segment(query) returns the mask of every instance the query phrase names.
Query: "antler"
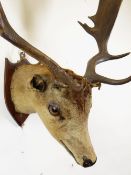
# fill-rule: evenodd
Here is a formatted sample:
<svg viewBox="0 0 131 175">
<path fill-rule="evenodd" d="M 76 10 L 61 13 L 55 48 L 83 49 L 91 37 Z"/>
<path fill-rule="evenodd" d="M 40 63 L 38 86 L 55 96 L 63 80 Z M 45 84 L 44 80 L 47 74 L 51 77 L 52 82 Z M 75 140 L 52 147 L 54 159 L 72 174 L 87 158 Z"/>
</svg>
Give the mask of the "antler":
<svg viewBox="0 0 131 175">
<path fill-rule="evenodd" d="M 73 82 L 73 78 L 67 74 L 65 70 L 60 67 L 57 63 L 45 54 L 36 48 L 34 47 L 17 34 L 14 30 L 10 25 L 7 19 L 1 4 L 1 1 L 0 3 L 0 34 L 3 38 L 7 40 L 14 45 L 28 54 L 32 57 L 39 61 L 40 62 L 46 65 L 49 69 L 54 75 L 57 78 L 64 83 L 71 86 L 74 90 L 79 91 L 81 89 L 80 85 L 78 85 L 74 80 Z"/>
<path fill-rule="evenodd" d="M 91 83 L 104 83 L 113 85 L 117 85 L 124 84 L 130 81 L 131 81 L 131 76 L 127 78 L 119 80 L 116 80 L 105 77 L 100 75 L 95 72 L 95 68 L 97 64 L 107 61 L 117 59 L 119 59 L 128 55 L 130 54 L 128 53 L 127 53 L 120 55 L 115 56 L 108 53 L 107 46 L 108 40 L 118 13 L 122 0 L 117 0 L 113 1 L 109 0 L 100 0 L 99 4 L 98 9 L 95 16 L 88 17 L 94 22 L 94 25 L 96 25 L 92 28 L 87 25 L 88 24 L 82 24 L 80 21 L 79 23 L 84 29 L 85 31 L 94 37 L 97 43 L 99 49 L 99 53 L 89 60 L 86 71 L 85 76 Z"/>
<path fill-rule="evenodd" d="M 84 77 L 91 83 L 104 83 L 117 85 L 122 84 L 124 84 L 130 81 L 131 81 L 131 76 L 127 78 L 120 80 L 116 80 L 107 78 L 103 76 L 99 75 L 95 72 L 95 66 L 100 63 L 103 62 L 110 60 L 119 59 L 128 55 L 130 53 L 127 53 L 120 55 L 115 56 L 108 53 L 107 49 L 107 45 L 110 34 L 117 16 L 122 0 L 116 0 L 111 2 L 110 0 L 100 0 L 99 5 L 97 12 L 95 16 L 89 17 L 94 23 L 95 27 L 91 28 L 86 24 L 82 24 L 80 21 L 79 23 L 85 30 L 87 32 L 95 38 L 98 45 L 99 51 L 100 52 L 88 61 L 86 72 Z M 0 35 L 11 43 L 39 61 L 47 66 L 49 69 L 54 75 L 57 78 L 68 85 L 70 85 L 73 89 L 78 91 L 81 89 L 80 85 L 73 80 L 72 76 L 71 76 L 54 61 L 49 57 L 45 54 L 36 48 L 34 47 L 22 38 L 16 33 L 10 25 L 6 17 L 0 2 Z"/>
</svg>

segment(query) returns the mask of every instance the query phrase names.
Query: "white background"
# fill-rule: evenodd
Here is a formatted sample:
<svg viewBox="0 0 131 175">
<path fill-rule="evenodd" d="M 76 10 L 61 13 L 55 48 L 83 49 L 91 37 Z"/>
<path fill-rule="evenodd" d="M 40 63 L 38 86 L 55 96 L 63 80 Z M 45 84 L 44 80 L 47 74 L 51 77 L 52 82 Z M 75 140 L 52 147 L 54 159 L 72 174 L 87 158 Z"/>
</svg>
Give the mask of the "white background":
<svg viewBox="0 0 131 175">
<path fill-rule="evenodd" d="M 86 175 L 131 175 L 131 83 L 120 86 L 103 85 L 100 91 L 94 87 L 93 92 L 93 104 L 90 115 L 89 122 L 89 129 L 93 145 L 97 154 L 98 160 L 96 164 L 92 167 L 85 169 L 76 164 L 72 157 L 67 153 L 63 147 L 56 142 L 48 132 L 40 120 L 37 114 L 30 115 L 22 129 L 13 120 L 5 107 L 3 91 L 4 67 L 4 58 L 7 57 L 14 62 L 19 59 L 19 50 L 0 37 L 0 40 L 0 94 L 0 175 Z M 92 24 L 87 18 L 89 16 L 95 14 L 98 4 L 98 0 L 19 0 L 2 0 L 2 3 L 8 18 L 11 24 L 19 34 L 25 38 L 35 46 L 42 50 L 56 61 L 63 67 L 72 69 L 78 74 L 83 75 L 85 71 L 87 61 L 97 52 L 97 46 L 94 39 L 85 32 L 77 23 L 78 20 Z M 131 51 L 131 0 L 124 0 L 122 5 L 109 42 L 109 51 L 113 54 L 119 54 Z M 131 74 L 131 55 L 121 60 L 107 62 L 102 64 L 97 67 L 97 72 L 112 78 L 123 78 Z"/>
</svg>

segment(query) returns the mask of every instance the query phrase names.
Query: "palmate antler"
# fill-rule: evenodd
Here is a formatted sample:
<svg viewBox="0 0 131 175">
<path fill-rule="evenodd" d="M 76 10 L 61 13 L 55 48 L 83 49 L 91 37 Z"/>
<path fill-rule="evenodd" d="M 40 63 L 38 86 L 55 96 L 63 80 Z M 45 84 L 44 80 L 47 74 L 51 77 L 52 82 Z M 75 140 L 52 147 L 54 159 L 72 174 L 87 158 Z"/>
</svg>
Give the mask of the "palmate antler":
<svg viewBox="0 0 131 175">
<path fill-rule="evenodd" d="M 131 82 L 131 76 L 127 78 L 120 80 L 116 80 L 107 78 L 103 76 L 99 75 L 95 72 L 95 68 L 97 64 L 107 61 L 117 59 L 119 59 L 128 55 L 130 54 L 128 53 L 127 53 L 120 55 L 115 56 L 108 53 L 107 46 L 108 40 L 118 13 L 122 0 L 117 0 L 113 1 L 109 0 L 100 0 L 98 9 L 95 16 L 88 17 L 94 22 L 94 25 L 96 25 L 92 28 L 87 25 L 88 24 L 82 24 L 80 21 L 79 23 L 84 29 L 85 31 L 94 37 L 97 43 L 99 49 L 99 53 L 89 60 L 85 74 L 85 76 L 91 83 L 95 83 L 99 82 L 100 83 L 104 83 L 114 85 L 118 85 L 128 83 L 130 80 Z"/>
<path fill-rule="evenodd" d="M 95 38 L 98 45 L 99 51 L 100 52 L 88 61 L 86 72 L 84 77 L 87 78 L 88 82 L 93 83 L 104 83 L 108 84 L 117 85 L 124 84 L 130 81 L 131 81 L 131 76 L 127 78 L 120 80 L 116 80 L 107 78 L 103 76 L 99 75 L 95 72 L 95 66 L 100 63 L 111 60 L 118 59 L 119 59 L 128 55 L 130 53 L 126 53 L 121 55 L 114 56 L 109 54 L 107 50 L 107 45 L 109 37 L 111 32 L 119 10 L 122 0 L 117 0 L 113 1 L 109 0 L 100 0 L 99 5 L 97 12 L 95 16 L 89 17 L 94 23 L 96 25 L 92 28 L 90 27 L 86 24 L 82 24 L 80 21 L 79 23 L 85 30 L 87 32 Z M 75 90 L 79 91 L 81 89 L 79 85 L 75 82 L 73 81 L 72 77 L 67 74 L 65 70 L 60 67 L 56 62 L 36 48 L 34 47 L 18 35 L 13 29 L 10 25 L 6 17 L 0 2 L 0 30 L 1 36 L 10 42 L 17 47 L 21 49 L 28 54 L 33 57 L 37 60 L 45 64 L 49 69 L 55 76 L 57 78 L 63 82 L 69 85 Z"/>
<path fill-rule="evenodd" d="M 85 24 L 79 23 L 85 30 L 87 32 L 95 38 L 99 49 L 99 53 L 89 60 L 84 77 L 77 75 L 71 71 L 62 68 L 49 57 L 27 42 L 16 33 L 9 24 L 2 7 L 0 3 L 0 35 L 11 43 L 39 61 L 41 64 L 37 64 L 33 65 L 24 60 L 24 63 L 20 62 L 20 66 L 13 66 L 13 70 L 10 70 L 11 65 L 5 67 L 8 69 L 7 74 L 12 74 L 9 80 L 7 75 L 7 82 L 6 86 L 10 87 L 5 91 L 9 91 L 7 100 L 13 101 L 14 109 L 12 115 L 19 125 L 23 124 L 26 117 L 25 115 L 23 120 L 20 115 L 21 113 L 25 114 L 38 113 L 43 122 L 54 137 L 61 143 L 62 143 L 75 159 L 77 163 L 85 167 L 93 166 L 96 161 L 96 155 L 91 143 L 91 142 L 87 128 L 88 115 L 91 107 L 91 88 L 100 84 L 101 83 L 113 84 L 115 85 L 124 84 L 131 81 L 131 77 L 121 80 L 115 80 L 107 78 L 97 74 L 95 70 L 96 65 L 102 62 L 110 60 L 122 58 L 130 53 L 127 53 L 116 56 L 110 55 L 107 50 L 107 45 L 109 37 L 118 13 L 122 0 L 100 0 L 99 6 L 96 15 L 90 18 L 94 23 L 95 27 L 91 28 Z M 20 113 L 16 115 L 15 112 L 19 112 Z"/>
</svg>

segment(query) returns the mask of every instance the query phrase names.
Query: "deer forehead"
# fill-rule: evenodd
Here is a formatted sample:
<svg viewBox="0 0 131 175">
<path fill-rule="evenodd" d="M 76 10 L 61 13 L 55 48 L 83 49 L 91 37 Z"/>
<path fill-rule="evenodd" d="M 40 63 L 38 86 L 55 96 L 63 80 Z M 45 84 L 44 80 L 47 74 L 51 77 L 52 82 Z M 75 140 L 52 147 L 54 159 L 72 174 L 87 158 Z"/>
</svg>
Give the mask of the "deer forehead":
<svg viewBox="0 0 131 175">
<path fill-rule="evenodd" d="M 66 115 L 70 111 L 80 112 L 80 109 L 85 109 L 86 112 L 89 107 L 91 99 L 90 88 L 91 87 L 84 87 L 84 88 L 81 92 L 77 92 L 73 91 L 70 87 L 62 86 L 60 82 L 58 83 L 51 72 L 48 70 L 46 66 L 39 64 L 35 64 L 37 65 L 23 65 L 16 69 L 12 79 L 11 88 L 12 99 L 15 104 L 17 110 L 23 113 L 26 108 L 26 112 L 30 111 L 34 111 L 34 108 L 38 108 L 38 106 L 40 106 L 44 108 L 44 104 L 46 108 L 47 106 L 50 101 L 54 101 L 58 103 L 62 106 L 65 113 Z M 40 92 L 36 89 L 31 86 L 31 81 L 34 75 L 40 75 L 46 77 L 47 81 L 47 88 L 44 92 Z"/>
</svg>

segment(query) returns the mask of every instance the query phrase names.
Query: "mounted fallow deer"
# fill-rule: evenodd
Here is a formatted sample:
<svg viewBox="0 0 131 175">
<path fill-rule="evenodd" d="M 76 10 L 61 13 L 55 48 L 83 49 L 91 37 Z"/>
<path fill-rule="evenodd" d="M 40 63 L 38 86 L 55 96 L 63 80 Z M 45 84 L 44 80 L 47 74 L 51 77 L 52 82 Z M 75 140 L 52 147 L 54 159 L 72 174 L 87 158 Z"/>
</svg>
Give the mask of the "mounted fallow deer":
<svg viewBox="0 0 131 175">
<path fill-rule="evenodd" d="M 1 5 L 0 6 L 0 35 L 5 39 L 23 51 L 20 55 L 21 59 L 18 63 L 14 64 L 10 62 L 6 58 L 5 65 L 5 98 L 7 107 L 11 114 L 19 125 L 21 126 L 30 113 L 38 113 L 43 122 L 51 133 L 69 152 L 75 158 L 76 162 L 84 167 L 92 166 L 96 161 L 96 155 L 92 146 L 88 131 L 87 122 L 88 124 L 88 116 L 91 107 L 92 87 L 100 87 L 101 83 L 104 83 L 112 85 L 119 85 L 127 83 L 131 81 L 131 77 L 120 80 L 109 79 L 96 73 L 95 68 L 97 64 L 110 60 L 119 59 L 128 55 L 129 53 L 115 56 L 108 53 L 107 46 L 108 41 L 121 4 L 122 0 L 100 0 L 96 15 L 89 17 L 94 23 L 93 29 L 86 24 L 79 23 L 84 29 L 88 33 L 95 38 L 100 52 L 88 61 L 86 72 L 84 76 L 76 75 L 73 71 L 61 68 L 56 62 L 23 39 L 17 34 L 9 24 Z M 38 64 L 30 64 L 25 57 L 24 52 L 39 61 Z"/>
</svg>

